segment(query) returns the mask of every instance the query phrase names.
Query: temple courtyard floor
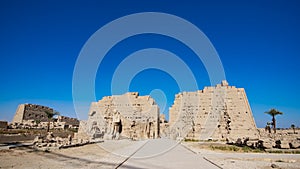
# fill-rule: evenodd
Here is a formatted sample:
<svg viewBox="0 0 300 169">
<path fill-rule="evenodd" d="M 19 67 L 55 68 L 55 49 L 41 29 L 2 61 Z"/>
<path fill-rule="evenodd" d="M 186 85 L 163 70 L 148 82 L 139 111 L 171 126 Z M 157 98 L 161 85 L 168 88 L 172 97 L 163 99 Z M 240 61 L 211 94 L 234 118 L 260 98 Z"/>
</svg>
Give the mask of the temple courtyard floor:
<svg viewBox="0 0 300 169">
<path fill-rule="evenodd" d="M 156 139 L 154 140 L 133 141 L 127 140 L 117 140 L 105 141 L 101 143 L 91 144 L 83 146 L 64 149 L 54 149 L 50 151 L 39 151 L 26 147 L 22 147 L 10 149 L 4 146 L 0 147 L 0 168 L 45 168 L 54 169 L 58 168 L 62 169 L 73 168 L 105 168 L 136 169 L 157 168 L 166 169 L 197 168 L 202 169 L 226 168 L 230 169 L 247 168 L 257 168 L 261 169 L 282 168 L 282 169 L 289 168 L 293 169 L 300 168 L 300 154 L 284 154 L 262 153 L 243 153 L 214 151 L 198 146 L 199 143 L 182 142 L 182 143 L 167 139 Z"/>
</svg>

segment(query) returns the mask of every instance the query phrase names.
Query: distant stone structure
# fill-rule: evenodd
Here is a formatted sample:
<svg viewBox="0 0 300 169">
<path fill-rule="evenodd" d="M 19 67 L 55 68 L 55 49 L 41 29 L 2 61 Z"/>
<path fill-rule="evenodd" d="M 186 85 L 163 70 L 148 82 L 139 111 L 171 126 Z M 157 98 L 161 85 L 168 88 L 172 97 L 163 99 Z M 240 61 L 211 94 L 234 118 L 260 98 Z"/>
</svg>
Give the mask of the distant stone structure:
<svg viewBox="0 0 300 169">
<path fill-rule="evenodd" d="M 167 120 L 166 119 L 164 114 L 160 114 L 160 134 L 159 132 L 160 137 L 169 137 L 169 133 L 170 134 L 168 130 L 169 128 L 169 124 Z"/>
<path fill-rule="evenodd" d="M 66 129 L 69 128 L 79 128 L 79 123 L 80 123 L 78 119 L 77 118 L 73 118 L 59 115 L 56 120 L 55 118 L 54 120 L 54 124 L 56 128 Z"/>
<path fill-rule="evenodd" d="M 171 138 L 182 138 L 198 140 L 235 140 L 239 138 L 247 138 L 258 139 L 259 135 L 245 91 L 243 88 L 237 88 L 234 86 L 229 86 L 226 80 L 214 87 L 206 87 L 202 90 L 194 92 L 183 92 L 176 95 L 174 103 L 169 110 L 169 134 Z"/>
<path fill-rule="evenodd" d="M 45 106 L 33 104 L 20 104 L 17 109 L 14 117 L 12 121 L 10 126 L 13 128 L 47 128 L 48 124 L 48 118 L 46 112 L 53 113 L 54 111 L 52 108 Z M 75 118 L 72 118 L 64 116 L 58 116 L 57 118 L 53 118 L 51 122 L 50 123 L 50 129 L 56 128 L 56 129 L 77 128 L 79 127 L 79 120 Z"/>
<path fill-rule="evenodd" d="M 215 86 L 206 87 L 202 90 L 191 92 L 183 92 L 176 95 L 174 103 L 169 110 L 169 122 L 165 119 L 164 115 L 160 115 L 158 106 L 150 96 L 141 96 L 136 92 L 128 93 L 121 95 L 103 97 L 103 99 L 96 102 L 91 103 L 88 120 L 80 122 L 79 135 L 85 133 L 86 138 L 105 138 L 110 139 L 122 137 L 136 139 L 167 137 L 174 139 L 209 140 L 221 140 L 229 142 L 234 142 L 238 140 L 245 140 L 252 144 L 259 139 L 260 135 L 255 123 L 249 103 L 244 89 L 231 86 L 225 80 Z"/>
<path fill-rule="evenodd" d="M 139 96 L 139 93 L 135 92 L 131 92 L 121 95 L 117 95 L 104 97 L 100 101 L 91 103 L 87 121 L 81 121 L 79 131 L 79 135 L 86 133 L 87 137 L 92 138 L 118 139 L 119 137 L 135 139 L 155 138 L 159 138 L 159 108 L 154 99 L 149 96 Z"/>
<path fill-rule="evenodd" d="M 7 129 L 8 125 L 8 122 L 6 121 L 0 121 L 0 129 Z"/>
<path fill-rule="evenodd" d="M 31 104 L 20 104 L 17 109 L 14 117 L 12 121 L 12 123 L 25 123 L 32 120 L 32 121 L 47 122 L 48 122 L 48 118 L 46 113 L 44 112 L 48 111 L 52 114 L 54 110 L 53 109 L 46 106 Z"/>
<path fill-rule="evenodd" d="M 280 129 L 276 131 L 276 133 L 270 132 L 262 128 L 260 129 L 259 130 L 260 136 L 260 140 L 262 147 L 270 149 L 271 148 L 276 148 L 291 149 L 300 148 L 300 132 L 299 128 L 295 129 L 296 130 L 290 129 Z"/>
</svg>

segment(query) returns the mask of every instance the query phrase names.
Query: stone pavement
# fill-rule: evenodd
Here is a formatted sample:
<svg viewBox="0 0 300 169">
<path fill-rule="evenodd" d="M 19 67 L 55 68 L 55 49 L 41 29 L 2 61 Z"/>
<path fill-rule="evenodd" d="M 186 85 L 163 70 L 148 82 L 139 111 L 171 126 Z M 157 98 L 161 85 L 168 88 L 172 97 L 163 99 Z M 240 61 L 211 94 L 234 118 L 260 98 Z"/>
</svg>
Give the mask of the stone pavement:
<svg viewBox="0 0 300 169">
<path fill-rule="evenodd" d="M 149 140 L 140 142 L 136 142 L 135 147 L 129 146 L 123 149 L 122 148 L 122 153 L 129 152 L 127 158 L 125 158 L 123 162 L 119 164 L 116 168 L 125 169 L 135 169 L 140 168 L 138 169 L 145 168 L 150 169 L 154 168 L 167 169 L 195 168 L 204 169 L 211 168 L 209 169 L 220 168 L 213 164 L 203 158 L 203 156 L 196 154 L 182 145 L 172 140 L 164 139 L 157 139 L 155 140 Z"/>
</svg>

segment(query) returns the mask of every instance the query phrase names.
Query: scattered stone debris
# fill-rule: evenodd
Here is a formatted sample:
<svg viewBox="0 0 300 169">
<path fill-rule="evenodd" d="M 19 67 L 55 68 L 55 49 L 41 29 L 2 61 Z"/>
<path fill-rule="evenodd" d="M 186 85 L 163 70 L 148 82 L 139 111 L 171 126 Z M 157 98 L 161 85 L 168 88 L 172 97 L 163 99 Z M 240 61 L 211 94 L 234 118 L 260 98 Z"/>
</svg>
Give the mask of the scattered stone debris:
<svg viewBox="0 0 300 169">
<path fill-rule="evenodd" d="M 261 146 L 266 149 L 270 149 L 274 148 L 279 149 L 299 149 L 300 147 L 300 141 L 298 138 L 300 134 L 295 132 L 295 133 L 290 130 L 292 129 L 285 129 L 277 130 L 277 132 L 275 133 L 268 133 L 270 132 L 263 130 L 265 129 L 258 129 L 260 134 L 260 146 Z"/>
<path fill-rule="evenodd" d="M 281 168 L 279 166 L 275 164 L 271 164 L 271 168 Z"/>
<path fill-rule="evenodd" d="M 34 140 L 33 141 L 33 147 L 39 150 L 49 151 L 51 149 L 57 149 L 73 147 L 80 146 L 91 143 L 89 140 L 81 140 L 83 139 L 77 140 L 73 140 L 73 136 L 69 134 L 67 138 L 57 137 L 55 137 L 52 132 L 48 132 L 47 136 L 46 137 L 36 136 Z"/>
</svg>

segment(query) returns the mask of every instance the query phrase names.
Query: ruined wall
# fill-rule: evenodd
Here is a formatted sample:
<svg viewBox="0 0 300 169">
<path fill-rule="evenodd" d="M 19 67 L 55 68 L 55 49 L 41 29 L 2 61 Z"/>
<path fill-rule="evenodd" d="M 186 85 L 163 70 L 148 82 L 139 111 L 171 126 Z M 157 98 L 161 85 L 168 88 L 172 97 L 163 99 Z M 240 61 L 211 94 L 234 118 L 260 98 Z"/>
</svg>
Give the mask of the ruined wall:
<svg viewBox="0 0 300 169">
<path fill-rule="evenodd" d="M 65 122 L 65 125 L 79 126 L 79 120 L 78 119 L 64 116 L 58 116 L 57 118 L 57 122 Z"/>
<path fill-rule="evenodd" d="M 37 120 L 41 122 L 45 122 L 48 121 L 47 114 L 46 115 L 45 111 L 53 112 L 53 109 L 48 107 L 39 105 L 31 104 L 20 104 L 18 107 L 14 117 L 12 121 L 12 123 L 22 123 L 25 121 L 33 120 L 33 121 Z"/>
<path fill-rule="evenodd" d="M 217 85 L 214 87 L 206 87 L 202 90 L 194 92 L 184 92 L 176 95 L 174 103 L 169 111 L 170 122 L 169 133 L 172 138 L 186 138 L 199 140 L 216 139 L 234 139 L 246 137 L 254 138 L 258 138 L 258 133 L 246 95 L 244 88 L 237 88 L 233 86 L 229 86 L 226 81 L 222 81 L 222 83 Z"/>
<path fill-rule="evenodd" d="M 149 96 L 141 96 L 136 92 L 132 92 L 121 95 L 117 95 L 104 97 L 97 102 L 93 102 L 90 107 L 88 119 L 87 123 L 85 124 L 86 128 L 82 129 L 80 125 L 80 131 L 84 131 L 91 137 L 102 137 L 105 135 L 110 135 L 113 131 L 113 120 L 114 110 L 120 113 L 121 122 L 120 135 L 122 137 L 137 139 L 150 138 L 157 138 L 159 135 L 159 109 L 157 105 L 153 99 Z"/>
<path fill-rule="evenodd" d="M 298 128 L 294 129 L 277 129 L 275 134 L 273 131 L 270 134 L 267 130 L 263 128 L 259 129 L 260 136 L 260 140 L 264 141 L 263 142 L 263 146 L 267 148 L 271 148 L 276 147 L 276 141 L 279 140 L 280 140 L 280 148 L 287 149 L 292 148 L 292 149 L 296 148 L 300 148 L 300 129 Z M 279 148 L 278 146 L 277 148 Z"/>
<path fill-rule="evenodd" d="M 46 111 L 47 112 L 54 113 L 54 111 L 52 108 L 45 106 L 33 104 L 20 104 L 17 109 L 14 117 L 11 124 L 10 125 L 11 128 L 32 128 L 43 129 L 48 128 L 48 119 Z M 50 129 L 63 129 L 72 128 L 77 129 L 79 125 L 79 121 L 78 119 L 64 116 L 57 116 L 57 118 L 54 117 L 50 123 Z"/>
<path fill-rule="evenodd" d="M 21 123 L 23 120 L 24 111 L 25 107 L 25 104 L 20 104 L 20 106 L 19 104 L 13 119 L 12 122 L 13 123 Z"/>
<path fill-rule="evenodd" d="M 6 121 L 0 121 L 0 129 L 6 129 L 8 126 L 8 122 Z"/>
</svg>

